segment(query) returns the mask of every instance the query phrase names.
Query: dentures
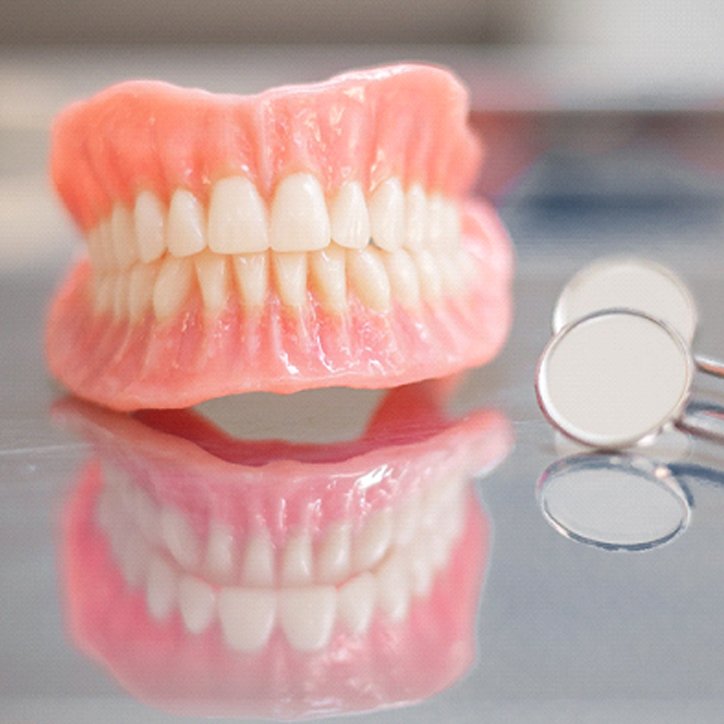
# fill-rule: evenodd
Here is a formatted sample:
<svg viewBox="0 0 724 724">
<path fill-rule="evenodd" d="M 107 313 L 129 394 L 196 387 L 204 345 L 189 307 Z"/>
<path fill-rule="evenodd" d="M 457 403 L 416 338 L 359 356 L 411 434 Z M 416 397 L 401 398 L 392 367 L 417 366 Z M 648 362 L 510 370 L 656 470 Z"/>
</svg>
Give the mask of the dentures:
<svg viewBox="0 0 724 724">
<path fill-rule="evenodd" d="M 384 387 L 446 374 L 489 360 L 501 346 L 509 324 L 510 248 L 493 209 L 465 197 L 481 159 L 479 144 L 466 125 L 466 92 L 447 71 L 423 66 L 397 66 L 347 74 L 318 85 L 280 88 L 252 97 L 222 96 L 150 82 L 125 82 L 67 110 L 59 117 L 54 130 L 52 172 L 61 197 L 87 238 L 88 258 L 77 265 L 57 297 L 50 314 L 47 345 L 51 370 L 77 394 L 117 409 L 180 407 L 221 395 L 252 390 L 287 392 L 322 386 Z"/>
</svg>

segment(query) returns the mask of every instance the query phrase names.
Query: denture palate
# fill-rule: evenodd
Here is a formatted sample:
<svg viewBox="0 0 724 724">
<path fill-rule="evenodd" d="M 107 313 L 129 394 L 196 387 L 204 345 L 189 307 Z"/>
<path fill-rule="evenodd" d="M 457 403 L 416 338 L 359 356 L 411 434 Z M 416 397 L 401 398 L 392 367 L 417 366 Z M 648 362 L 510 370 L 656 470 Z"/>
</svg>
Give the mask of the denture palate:
<svg viewBox="0 0 724 724">
<path fill-rule="evenodd" d="M 421 184 L 412 182 L 406 190 L 399 178 L 390 177 L 366 195 L 359 181 L 348 181 L 328 198 L 312 173 L 289 174 L 278 185 L 269 206 L 251 181 L 241 176 L 223 178 L 214 183 L 205 206 L 188 189 L 176 188 L 167 204 L 150 190 L 139 191 L 132 209 L 117 201 L 111 212 L 88 232 L 88 247 L 93 269 L 94 306 L 97 314 L 111 313 L 118 319 L 140 320 L 150 309 L 159 321 L 172 317 L 196 289 L 208 314 L 219 315 L 232 295 L 247 309 L 260 309 L 274 292 L 285 306 L 298 309 L 308 303 L 310 291 L 327 311 L 344 312 L 351 292 L 372 310 L 385 311 L 394 302 L 413 308 L 423 298 L 433 300 L 443 294 L 453 295 L 463 290 L 469 263 L 460 242 L 460 218 L 457 203 L 438 192 L 426 193 Z"/>
</svg>

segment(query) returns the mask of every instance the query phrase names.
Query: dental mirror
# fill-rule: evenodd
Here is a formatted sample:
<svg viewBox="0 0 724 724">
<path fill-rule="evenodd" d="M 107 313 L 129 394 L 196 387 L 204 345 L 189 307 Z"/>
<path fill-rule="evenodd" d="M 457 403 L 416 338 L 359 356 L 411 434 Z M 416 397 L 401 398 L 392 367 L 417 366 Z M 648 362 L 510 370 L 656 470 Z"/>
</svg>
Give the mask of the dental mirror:
<svg viewBox="0 0 724 724">
<path fill-rule="evenodd" d="M 687 528 L 690 520 L 691 510 L 686 494 L 669 468 L 640 456 L 595 454 L 574 456 L 560 460 L 547 468 L 538 482 L 538 500 L 544 516 L 551 526 L 565 537 L 604 549 L 638 551 L 653 548 L 671 540 Z"/>
</svg>

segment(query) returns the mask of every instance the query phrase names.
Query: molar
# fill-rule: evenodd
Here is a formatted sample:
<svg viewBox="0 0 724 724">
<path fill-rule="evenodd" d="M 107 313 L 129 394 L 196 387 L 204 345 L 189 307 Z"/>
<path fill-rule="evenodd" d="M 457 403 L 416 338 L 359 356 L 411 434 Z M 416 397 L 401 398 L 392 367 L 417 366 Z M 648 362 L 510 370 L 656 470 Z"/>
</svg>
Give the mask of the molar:
<svg viewBox="0 0 724 724">
<path fill-rule="evenodd" d="M 165 229 L 166 219 L 165 208 L 159 199 L 151 191 L 143 191 L 137 196 L 134 211 L 134 223 L 138 257 L 143 263 L 149 263 L 161 257 L 165 251 Z"/>
<path fill-rule="evenodd" d="M 283 252 L 300 252 L 324 248 L 330 242 L 330 224 L 323 192 L 319 183 L 313 175 L 305 173 L 297 173 L 285 177 L 277 187 L 271 209 L 270 232 L 270 242 L 272 250 Z"/>
<path fill-rule="evenodd" d="M 398 178 L 389 178 L 378 187 L 373 194 L 369 204 L 371 235 L 376 245 L 387 251 L 394 251 L 403 245 L 405 234 L 405 196 Z"/>
<path fill-rule="evenodd" d="M 177 189 L 172 196 L 168 217 L 167 236 L 167 245 L 170 253 L 176 257 L 186 257 L 202 251 L 205 247 L 203 210 L 199 202 L 191 191 L 184 189 Z"/>
<path fill-rule="evenodd" d="M 330 213 L 331 236 L 332 240 L 344 248 L 360 249 L 368 244 L 370 236 L 370 220 L 365 197 L 359 182 L 346 182 L 340 189 L 332 203 Z"/>
<path fill-rule="evenodd" d="M 231 177 L 218 181 L 214 186 L 209 209 L 208 232 L 209 247 L 212 251 L 222 254 L 236 254 L 263 251 L 269 247 L 268 222 L 266 208 L 254 184 L 244 177 Z"/>
<path fill-rule="evenodd" d="M 442 289 L 442 282 L 440 272 L 434 256 L 428 249 L 422 249 L 415 254 L 420 281 L 420 285 L 423 297 L 430 301 L 434 301 L 441 295 Z"/>
</svg>

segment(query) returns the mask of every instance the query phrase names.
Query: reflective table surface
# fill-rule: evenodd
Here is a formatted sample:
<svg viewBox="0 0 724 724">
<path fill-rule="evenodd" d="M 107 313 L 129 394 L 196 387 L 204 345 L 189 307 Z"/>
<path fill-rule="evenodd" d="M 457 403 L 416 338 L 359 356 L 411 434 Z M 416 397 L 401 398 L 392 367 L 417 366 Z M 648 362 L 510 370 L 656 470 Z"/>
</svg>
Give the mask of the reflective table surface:
<svg viewBox="0 0 724 724">
<path fill-rule="evenodd" d="M 701 312 L 696 352 L 724 358 L 724 117 L 708 109 L 531 110 L 486 108 L 481 100 L 474 120 L 490 144 L 489 167 L 480 188 L 495 198 L 516 246 L 515 321 L 507 346 L 494 362 L 459 378 L 382 392 L 330 389 L 282 397 L 258 394 L 217 400 L 187 411 L 121 416 L 70 398 L 48 378 L 42 357 L 44 308 L 72 253 L 74 233 L 44 186 L 45 115 L 5 116 L 0 131 L 3 233 L 0 278 L 0 611 L 0 722 L 162 722 L 218 716 L 234 719 L 342 717 L 355 713 L 358 721 L 721 722 L 724 713 L 724 447 L 674 431 L 637 450 L 591 456 L 551 431 L 537 408 L 532 385 L 536 359 L 551 334 L 550 317 L 559 290 L 575 270 L 600 255 L 628 253 L 649 257 L 674 268 L 689 283 Z M 724 382 L 697 375 L 693 399 L 713 405 L 712 424 L 723 424 Z M 54 73 L 49 64 L 6 63 L 4 79 Z M 84 84 L 65 66 L 68 83 L 48 99 L 48 113 Z M 114 74 L 97 71 L 86 86 Z"/>
</svg>

